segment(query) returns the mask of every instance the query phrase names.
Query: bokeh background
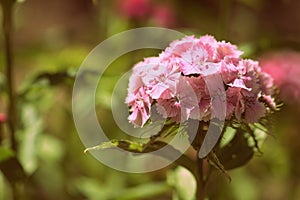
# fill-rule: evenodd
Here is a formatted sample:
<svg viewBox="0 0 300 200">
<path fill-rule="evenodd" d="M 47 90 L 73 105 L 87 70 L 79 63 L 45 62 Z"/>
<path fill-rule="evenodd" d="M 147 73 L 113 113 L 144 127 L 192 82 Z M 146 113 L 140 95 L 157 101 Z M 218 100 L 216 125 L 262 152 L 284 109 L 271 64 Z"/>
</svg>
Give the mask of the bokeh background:
<svg viewBox="0 0 300 200">
<path fill-rule="evenodd" d="M 18 121 L 16 120 L 18 148 L 16 156 L 21 165 L 4 163 L 4 157 L 9 154 L 5 148 L 9 143 L 7 133 L 7 123 L 1 119 L 0 178 L 0 200 L 17 199 L 15 192 L 19 193 L 19 199 L 91 199 L 102 200 L 125 199 L 149 200 L 182 199 L 187 200 L 192 199 L 192 191 L 187 190 L 193 180 L 185 170 L 172 165 L 159 171 L 143 174 L 130 174 L 116 171 L 105 166 L 88 154 L 83 153 L 84 148 L 76 132 L 72 117 L 71 99 L 74 76 L 81 63 L 91 50 L 103 40 L 119 32 L 138 27 L 155 26 L 171 28 L 187 34 L 201 35 L 210 34 L 221 40 L 226 40 L 238 45 L 245 52 L 244 56 L 254 59 L 264 59 L 264 55 L 292 51 L 300 58 L 300 25 L 300 1 L 295 0 L 124 0 L 25 0 L 16 4 L 14 8 L 14 23 L 13 42 L 15 87 L 18 95 L 17 104 Z M 252 200 L 258 199 L 265 200 L 300 199 L 300 122 L 300 83 L 290 89 L 294 95 L 285 98 L 282 92 L 283 105 L 272 121 L 272 134 L 267 136 L 261 148 L 263 155 L 257 155 L 245 166 L 228 172 L 232 178 L 231 184 L 221 173 L 215 173 L 208 187 L 208 192 L 211 199 Z M 101 125 L 110 138 L 127 138 L 115 124 L 110 109 L 111 93 L 117 80 L 137 62 L 150 55 L 157 55 L 158 50 L 141 50 L 124 55 L 114 62 L 105 73 L 96 96 L 98 118 Z M 4 41 L 1 35 L 0 46 L 0 110 L 4 115 L 8 100 L 5 90 L 4 59 Z M 289 74 L 287 68 L 278 73 L 287 80 L 291 79 L 297 82 L 300 77 L 300 73 Z M 299 58 L 293 65 L 300 68 Z M 26 178 L 22 178 L 21 173 L 25 173 Z M 2 36 L 3 30 L 1 26 L 0 31 Z M 4 13 L 0 13 L 1 19 Z"/>
</svg>

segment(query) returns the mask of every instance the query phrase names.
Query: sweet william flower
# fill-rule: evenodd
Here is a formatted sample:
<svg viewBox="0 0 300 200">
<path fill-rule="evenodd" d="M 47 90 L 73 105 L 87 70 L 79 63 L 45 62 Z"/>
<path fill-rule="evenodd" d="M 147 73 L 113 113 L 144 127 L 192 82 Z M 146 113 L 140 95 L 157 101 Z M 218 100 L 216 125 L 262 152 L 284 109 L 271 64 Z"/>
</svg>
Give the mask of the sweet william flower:
<svg viewBox="0 0 300 200">
<path fill-rule="evenodd" d="M 266 54 L 261 57 L 260 61 L 263 71 L 267 72 L 274 80 L 274 84 L 277 85 L 280 90 L 280 97 L 284 102 L 288 103 L 292 103 L 299 102 L 300 96 L 300 52 L 293 51 L 289 50 L 290 51 L 281 51 L 269 53 Z M 262 77 L 265 81 L 265 82 L 269 82 L 268 78 Z"/>
<path fill-rule="evenodd" d="M 156 25 L 156 26 L 167 27 L 174 27 L 176 24 L 176 16 L 172 6 L 167 3 L 165 3 L 153 0 L 118 0 L 116 5 L 118 10 L 122 16 L 130 20 L 132 20 L 136 22 L 140 22 L 144 23 L 149 22 Z"/>
<path fill-rule="evenodd" d="M 0 124 L 3 123 L 5 123 L 7 120 L 7 118 L 5 114 L 4 113 L 0 113 Z"/>
<path fill-rule="evenodd" d="M 173 120 L 178 123 L 191 119 L 196 119 L 202 121 L 206 121 L 215 118 L 230 120 L 234 119 L 248 123 L 253 123 L 257 122 L 269 112 L 270 108 L 260 101 L 261 98 L 268 99 L 270 105 L 276 105 L 271 95 L 273 94 L 273 80 L 269 75 L 261 70 L 258 62 L 248 59 L 241 59 L 242 52 L 236 46 L 224 41 L 218 42 L 214 37 L 206 35 L 199 38 L 192 36 L 188 36 L 173 42 L 157 57 L 150 57 L 139 63 L 133 68 L 133 72 L 129 82 L 128 96 L 126 102 L 130 106 L 133 111 L 129 117 L 129 121 L 137 126 L 143 126 L 151 116 L 151 105 L 157 105 L 158 112 L 164 118 Z M 226 92 L 219 102 L 212 103 L 216 97 L 220 95 L 222 90 Z M 226 114 L 220 108 L 222 101 L 226 101 Z M 213 89 L 208 90 L 207 83 L 209 79 Z"/>
<path fill-rule="evenodd" d="M 150 0 L 120 0 L 118 3 L 119 8 L 121 12 L 125 17 L 133 19 L 145 18 L 148 14 L 149 15 L 152 9 L 152 5 Z"/>
<path fill-rule="evenodd" d="M 166 27 L 173 27 L 171 26 L 175 25 L 175 15 L 173 11 L 170 7 L 169 5 L 157 5 L 153 10 L 153 12 L 152 16 L 155 23 L 156 24 L 159 26 Z"/>
</svg>

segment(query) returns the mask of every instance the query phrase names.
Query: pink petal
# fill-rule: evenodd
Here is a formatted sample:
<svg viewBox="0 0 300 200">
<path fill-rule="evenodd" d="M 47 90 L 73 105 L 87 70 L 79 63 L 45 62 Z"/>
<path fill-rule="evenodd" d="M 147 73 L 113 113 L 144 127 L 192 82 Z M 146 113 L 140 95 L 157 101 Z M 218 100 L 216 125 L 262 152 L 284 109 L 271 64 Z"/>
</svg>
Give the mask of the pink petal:
<svg viewBox="0 0 300 200">
<path fill-rule="evenodd" d="M 247 108 L 245 112 L 245 122 L 248 123 L 253 123 L 258 122 L 258 121 L 260 118 L 265 116 L 265 114 L 266 110 L 264 105 L 263 104 L 256 101 L 255 101 L 248 105 L 247 104 Z"/>
</svg>

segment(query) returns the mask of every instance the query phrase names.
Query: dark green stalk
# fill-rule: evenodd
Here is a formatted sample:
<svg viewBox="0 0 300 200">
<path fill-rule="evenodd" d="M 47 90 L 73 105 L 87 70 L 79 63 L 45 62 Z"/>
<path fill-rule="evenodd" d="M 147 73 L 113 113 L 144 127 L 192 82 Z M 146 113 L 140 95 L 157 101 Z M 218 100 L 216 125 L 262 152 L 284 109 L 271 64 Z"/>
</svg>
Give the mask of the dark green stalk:
<svg viewBox="0 0 300 200">
<path fill-rule="evenodd" d="M 13 70 L 14 71 L 13 65 L 13 61 L 12 38 L 12 22 L 13 8 L 15 1 L 16 0 L 1 0 L 2 9 L 3 17 L 3 22 L 4 40 L 5 62 L 5 73 L 7 82 L 8 104 L 7 114 L 8 122 L 8 126 L 10 134 L 10 138 L 12 149 L 16 151 L 17 149 L 17 144 L 15 134 L 16 112 L 16 104 L 14 88 Z"/>
<path fill-rule="evenodd" d="M 3 24 L 4 40 L 5 62 L 5 69 L 6 81 L 8 97 L 8 106 L 7 110 L 8 126 L 10 134 L 10 138 L 11 146 L 14 151 L 17 151 L 17 144 L 15 134 L 16 113 L 15 94 L 14 90 L 13 67 L 13 61 L 12 38 L 12 22 L 13 8 L 15 1 L 16 0 L 0 0 L 1 4 L 3 17 Z M 12 183 L 12 187 L 13 199 L 15 200 L 19 199 L 18 194 L 18 190 L 17 183 Z"/>
</svg>

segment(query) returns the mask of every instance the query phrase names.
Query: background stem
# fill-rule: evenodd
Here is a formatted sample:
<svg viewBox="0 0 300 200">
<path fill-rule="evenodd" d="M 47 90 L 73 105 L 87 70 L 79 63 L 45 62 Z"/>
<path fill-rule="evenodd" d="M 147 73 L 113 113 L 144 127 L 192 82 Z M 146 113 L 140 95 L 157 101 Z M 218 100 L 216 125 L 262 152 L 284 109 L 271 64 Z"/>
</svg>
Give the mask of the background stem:
<svg viewBox="0 0 300 200">
<path fill-rule="evenodd" d="M 13 7 L 16 0 L 1 0 L 1 3 L 3 18 L 4 44 L 5 58 L 5 70 L 8 98 L 8 104 L 7 113 L 8 125 L 10 136 L 11 148 L 17 153 L 17 143 L 15 135 L 16 112 L 16 104 L 14 88 L 14 84 L 13 71 L 14 71 L 13 64 L 12 29 Z M 12 189 L 13 199 L 15 200 L 19 199 L 19 194 L 17 186 L 17 183 L 12 183 Z"/>
<path fill-rule="evenodd" d="M 8 126 L 10 134 L 10 138 L 12 149 L 16 151 L 17 149 L 17 144 L 15 134 L 16 112 L 16 104 L 14 88 L 13 70 L 14 72 L 13 63 L 12 38 L 12 18 L 13 6 L 15 1 L 13 0 L 1 0 L 3 17 L 3 23 L 4 39 L 5 61 L 5 73 L 7 82 L 8 104 L 7 114 L 8 122 Z"/>
</svg>

